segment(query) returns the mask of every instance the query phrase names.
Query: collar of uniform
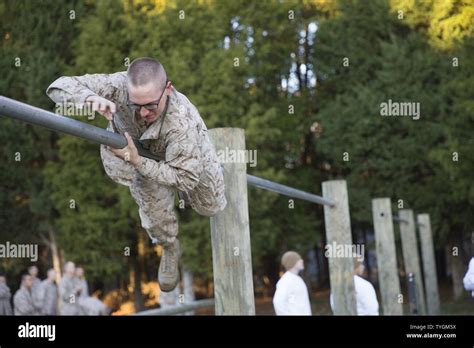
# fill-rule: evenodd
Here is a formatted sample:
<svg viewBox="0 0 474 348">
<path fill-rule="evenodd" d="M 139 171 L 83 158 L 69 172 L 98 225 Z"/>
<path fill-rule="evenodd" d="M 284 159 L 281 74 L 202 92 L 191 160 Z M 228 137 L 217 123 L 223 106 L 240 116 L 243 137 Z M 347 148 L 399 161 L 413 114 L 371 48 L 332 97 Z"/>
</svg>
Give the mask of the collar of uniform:
<svg viewBox="0 0 474 348">
<path fill-rule="evenodd" d="M 161 127 L 163 121 L 162 118 L 169 114 L 170 114 L 170 110 L 173 106 L 175 103 L 176 95 L 174 87 L 172 89 L 172 93 L 170 93 L 166 110 L 166 112 L 159 117 L 154 123 L 150 125 L 142 135 L 139 140 L 149 140 L 158 139 Z"/>
</svg>

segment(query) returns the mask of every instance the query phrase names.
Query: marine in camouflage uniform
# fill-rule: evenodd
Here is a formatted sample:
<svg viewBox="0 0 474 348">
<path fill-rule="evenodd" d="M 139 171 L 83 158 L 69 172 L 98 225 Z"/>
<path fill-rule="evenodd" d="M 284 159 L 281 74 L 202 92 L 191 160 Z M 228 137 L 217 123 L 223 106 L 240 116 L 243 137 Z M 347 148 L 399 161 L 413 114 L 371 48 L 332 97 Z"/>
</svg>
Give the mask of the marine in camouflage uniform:
<svg viewBox="0 0 474 348">
<path fill-rule="evenodd" d="M 177 191 L 185 197 L 188 204 L 198 213 L 205 216 L 211 216 L 224 209 L 226 205 L 223 176 L 217 155 L 208 135 L 208 130 L 195 106 L 182 94 L 173 87 L 168 97 L 166 108 L 156 121 L 148 125 L 141 115 L 128 106 L 127 71 L 110 74 L 96 74 L 73 77 L 62 77 L 53 82 L 46 91 L 49 97 L 57 103 L 73 103 L 77 105 L 84 104 L 89 96 L 97 95 L 115 103 L 116 109 L 113 122 L 109 122 L 108 131 L 127 132 L 132 138 L 137 139 L 153 154 L 162 159 L 158 161 L 142 157 L 138 167 L 116 156 L 105 146 L 101 145 L 101 155 L 104 168 L 108 176 L 116 182 L 129 187 L 131 194 L 138 205 L 142 227 L 146 230 L 153 242 L 165 246 L 174 243 L 178 233 L 178 222 L 174 208 L 175 196 Z"/>
<path fill-rule="evenodd" d="M 65 274 L 61 279 L 59 286 L 60 307 L 60 315 L 79 315 L 80 313 L 79 299 L 80 295 L 81 285 L 77 278 L 73 275 Z"/>
<path fill-rule="evenodd" d="M 1 276 L 0 277 L 0 316 L 5 315 L 12 315 L 12 309 L 10 301 L 11 299 L 11 293 L 9 287 L 7 286 L 5 277 Z"/>
<path fill-rule="evenodd" d="M 20 287 L 15 294 L 13 299 L 14 307 L 14 315 L 38 315 L 40 314 L 36 307 L 35 307 L 31 289 L 32 287 L 32 281 L 31 276 L 27 275 L 22 277 L 22 283 Z"/>
</svg>

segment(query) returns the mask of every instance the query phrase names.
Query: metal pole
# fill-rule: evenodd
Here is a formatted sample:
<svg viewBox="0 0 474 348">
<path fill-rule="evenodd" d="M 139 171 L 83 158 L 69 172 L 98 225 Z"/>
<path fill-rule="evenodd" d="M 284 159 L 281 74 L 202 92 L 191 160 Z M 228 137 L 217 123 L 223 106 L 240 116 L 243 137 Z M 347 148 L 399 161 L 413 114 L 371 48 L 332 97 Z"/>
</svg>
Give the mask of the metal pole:
<svg viewBox="0 0 474 348">
<path fill-rule="evenodd" d="M 97 143 L 121 149 L 127 145 L 127 140 L 123 135 L 111 132 L 101 128 L 60 115 L 2 96 L 0 96 L 0 115 L 8 117 L 32 124 L 44 127 L 51 130 L 60 132 L 82 138 Z M 151 159 L 160 160 L 161 158 L 152 154 L 148 150 L 144 149 L 139 141 L 135 140 L 135 144 L 140 155 Z"/>
<path fill-rule="evenodd" d="M 319 204 L 324 205 L 334 206 L 336 204 L 333 200 L 326 198 L 300 190 L 292 188 L 288 186 L 276 183 L 269 180 L 264 179 L 251 175 L 247 175 L 247 180 L 248 184 L 255 187 L 264 189 L 284 195 L 295 198 L 300 199 Z"/>
</svg>

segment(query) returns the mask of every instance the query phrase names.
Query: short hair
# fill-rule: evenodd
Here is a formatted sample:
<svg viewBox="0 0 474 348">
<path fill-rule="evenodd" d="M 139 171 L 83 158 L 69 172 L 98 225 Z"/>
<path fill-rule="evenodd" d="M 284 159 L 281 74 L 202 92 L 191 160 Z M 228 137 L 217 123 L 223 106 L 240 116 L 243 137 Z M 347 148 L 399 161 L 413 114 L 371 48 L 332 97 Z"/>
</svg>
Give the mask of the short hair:
<svg viewBox="0 0 474 348">
<path fill-rule="evenodd" d="M 132 61 L 128 68 L 127 72 L 128 80 L 133 86 L 142 86 L 152 82 L 158 83 L 160 88 L 164 88 L 166 83 L 166 73 L 164 68 L 162 64 L 157 60 L 152 58 L 146 57 L 141 57 L 143 58 L 138 58 Z"/>
<path fill-rule="evenodd" d="M 31 275 L 27 273 L 24 273 L 21 278 L 21 282 L 26 281 L 24 280 L 28 277 L 31 277 Z"/>
</svg>

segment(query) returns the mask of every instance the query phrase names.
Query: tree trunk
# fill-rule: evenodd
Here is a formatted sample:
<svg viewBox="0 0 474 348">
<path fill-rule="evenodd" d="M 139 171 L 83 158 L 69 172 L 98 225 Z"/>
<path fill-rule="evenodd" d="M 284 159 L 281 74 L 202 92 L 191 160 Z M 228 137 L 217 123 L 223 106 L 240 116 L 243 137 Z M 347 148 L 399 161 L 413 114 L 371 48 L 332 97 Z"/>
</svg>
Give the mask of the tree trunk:
<svg viewBox="0 0 474 348">
<path fill-rule="evenodd" d="M 50 227 L 48 232 L 49 234 L 49 240 L 50 244 L 49 245 L 51 252 L 53 267 L 56 273 L 56 281 L 58 285 L 61 279 L 61 261 L 58 249 L 56 242 L 55 235 L 54 231 L 52 227 Z"/>
</svg>

